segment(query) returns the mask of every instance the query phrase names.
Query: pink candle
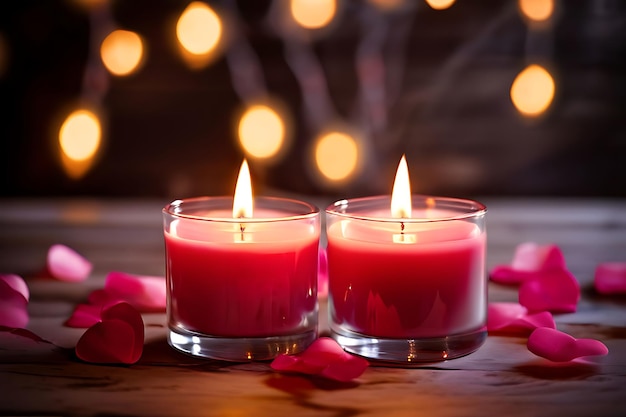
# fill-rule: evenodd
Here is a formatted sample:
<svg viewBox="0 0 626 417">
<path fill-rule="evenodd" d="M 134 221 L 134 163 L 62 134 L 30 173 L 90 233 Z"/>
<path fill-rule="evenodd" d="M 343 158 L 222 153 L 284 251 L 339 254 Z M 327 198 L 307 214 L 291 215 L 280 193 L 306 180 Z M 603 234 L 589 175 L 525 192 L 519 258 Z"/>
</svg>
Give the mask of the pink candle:
<svg viewBox="0 0 626 417">
<path fill-rule="evenodd" d="M 486 335 L 487 292 L 485 270 L 485 205 L 469 200 L 411 195 L 406 163 L 403 158 L 399 167 L 391 198 L 384 196 L 339 201 L 327 208 L 326 213 L 330 323 L 332 335 L 346 350 L 374 359 L 403 364 L 448 359 L 471 353 L 483 343 Z"/>
<path fill-rule="evenodd" d="M 317 273 L 320 226 L 320 213 L 316 207 L 306 203 L 287 199 L 263 197 L 253 199 L 248 175 L 247 191 L 240 194 L 241 174 L 234 197 L 208 197 L 174 201 L 163 209 L 168 303 L 167 310 L 170 345 L 182 351 L 193 355 L 225 360 L 266 360 L 283 353 L 296 353 L 307 347 L 317 336 Z"/>
</svg>

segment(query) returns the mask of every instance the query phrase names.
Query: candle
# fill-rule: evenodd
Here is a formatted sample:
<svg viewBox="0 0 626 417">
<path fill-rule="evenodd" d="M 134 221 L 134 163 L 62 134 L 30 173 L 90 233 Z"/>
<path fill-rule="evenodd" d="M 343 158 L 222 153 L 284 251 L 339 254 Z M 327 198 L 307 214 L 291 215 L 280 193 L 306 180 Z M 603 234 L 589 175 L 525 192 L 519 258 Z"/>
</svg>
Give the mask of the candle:
<svg viewBox="0 0 626 417">
<path fill-rule="evenodd" d="M 279 198 L 261 197 L 253 198 L 247 164 L 243 162 L 234 197 L 205 197 L 174 201 L 163 209 L 167 275 L 169 343 L 175 348 L 194 355 L 226 360 L 270 359 L 281 353 L 298 353 L 315 339 L 317 330 L 317 262 L 320 228 L 320 213 L 316 207 L 300 201 Z"/>
<path fill-rule="evenodd" d="M 391 199 L 385 196 L 339 201 L 327 208 L 327 224 L 330 322 L 332 334 L 346 350 L 374 359 L 406 364 L 454 358 L 475 351 L 483 342 L 486 335 L 486 295 L 485 258 L 486 234 L 484 228 L 485 206 L 475 201 L 450 198 L 411 195 L 407 167 L 403 157 L 398 170 Z"/>
</svg>

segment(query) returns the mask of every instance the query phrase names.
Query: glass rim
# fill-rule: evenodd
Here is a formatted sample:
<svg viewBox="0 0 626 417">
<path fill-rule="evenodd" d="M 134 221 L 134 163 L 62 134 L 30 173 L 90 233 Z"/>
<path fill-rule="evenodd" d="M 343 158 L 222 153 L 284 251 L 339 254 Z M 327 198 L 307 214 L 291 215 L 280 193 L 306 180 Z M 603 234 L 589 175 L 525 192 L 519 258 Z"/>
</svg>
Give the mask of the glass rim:
<svg viewBox="0 0 626 417">
<path fill-rule="evenodd" d="M 417 198 L 427 201 L 428 199 L 432 199 L 436 202 L 444 202 L 450 205 L 446 208 L 466 209 L 466 211 L 455 215 L 427 218 L 404 218 L 376 217 L 347 212 L 341 212 L 337 211 L 337 207 L 348 207 L 350 203 L 363 205 L 368 204 L 376 204 L 376 207 L 382 207 L 379 203 L 386 202 L 386 207 L 390 207 L 391 201 L 391 195 L 380 195 L 376 196 L 337 200 L 325 209 L 326 214 L 360 221 L 386 223 L 429 223 L 471 219 L 480 217 L 485 215 L 487 211 L 487 207 L 482 203 L 475 200 L 461 198 L 413 194 L 411 195 L 412 203 Z"/>
<path fill-rule="evenodd" d="M 182 212 L 182 205 L 187 204 L 218 203 L 225 208 L 232 208 L 233 196 L 203 196 L 192 198 L 178 199 L 169 203 L 162 209 L 162 213 L 176 218 L 195 221 L 238 224 L 243 223 L 273 223 L 291 221 L 306 220 L 314 218 L 320 215 L 320 209 L 315 205 L 305 201 L 288 198 L 263 196 L 253 197 L 253 202 L 272 203 L 286 203 L 294 205 L 300 205 L 308 211 L 298 214 L 291 214 L 287 213 L 283 216 L 277 217 L 227 218 L 229 217 L 213 217 L 176 212 L 175 209 L 179 207 Z M 224 204 L 229 202 L 230 205 Z"/>
</svg>

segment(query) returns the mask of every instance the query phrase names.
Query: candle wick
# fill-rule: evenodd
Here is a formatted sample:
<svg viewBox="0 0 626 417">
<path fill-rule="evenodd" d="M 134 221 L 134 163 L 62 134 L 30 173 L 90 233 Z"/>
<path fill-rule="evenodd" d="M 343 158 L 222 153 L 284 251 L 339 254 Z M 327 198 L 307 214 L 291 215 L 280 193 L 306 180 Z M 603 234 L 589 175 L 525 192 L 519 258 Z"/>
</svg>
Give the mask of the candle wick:
<svg viewBox="0 0 626 417">
<path fill-rule="evenodd" d="M 243 241 L 245 240 L 244 235 L 245 227 L 243 223 L 240 223 L 239 225 L 241 236 L 241 241 Z M 240 218 L 242 217 L 244 216 L 240 216 Z"/>
<path fill-rule="evenodd" d="M 401 234 L 404 234 L 405 225 L 404 222 L 401 222 Z"/>
</svg>

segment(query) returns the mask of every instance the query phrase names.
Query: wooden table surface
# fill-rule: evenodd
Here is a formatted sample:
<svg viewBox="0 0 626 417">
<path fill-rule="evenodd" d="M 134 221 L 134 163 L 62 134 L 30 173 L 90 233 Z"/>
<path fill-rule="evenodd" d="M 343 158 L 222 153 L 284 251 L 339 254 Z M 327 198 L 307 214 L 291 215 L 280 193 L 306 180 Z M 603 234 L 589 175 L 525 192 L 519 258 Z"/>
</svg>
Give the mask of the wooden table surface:
<svg viewBox="0 0 626 417">
<path fill-rule="evenodd" d="M 582 297 L 577 313 L 556 316 L 558 328 L 575 336 L 601 339 L 609 348 L 609 356 L 580 359 L 564 364 L 554 364 L 527 351 L 525 338 L 491 336 L 478 352 L 463 358 L 412 369 L 371 367 L 353 383 L 343 384 L 302 376 L 273 373 L 268 363 L 233 364 L 189 358 L 172 350 L 165 341 L 165 314 L 145 314 L 146 343 L 142 359 L 134 366 L 107 366 L 82 363 L 73 355 L 73 347 L 84 330 L 62 327 L 64 321 L 91 290 L 102 287 L 106 273 L 115 270 L 147 275 L 164 275 L 164 259 L 160 209 L 167 201 L 145 200 L 75 200 L 7 199 L 0 201 L 0 272 L 18 273 L 25 277 L 31 289 L 29 330 L 54 344 L 38 343 L 0 331 L 0 415 L 195 416 L 357 416 L 380 415 L 391 416 L 626 416 L 626 296 L 601 296 L 592 291 L 593 274 L 598 262 L 626 261 L 626 200 L 483 199 L 488 207 L 488 268 L 510 261 L 516 244 L 527 241 L 558 244 L 563 250 L 568 266 L 582 285 Z M 92 275 L 83 283 L 66 283 L 34 278 L 44 264 L 48 246 L 61 242 L 79 251 L 95 265 Z M 516 289 L 490 283 L 489 301 L 516 301 Z M 327 327 L 326 304 L 322 299 L 320 320 L 322 332 Z"/>
</svg>

